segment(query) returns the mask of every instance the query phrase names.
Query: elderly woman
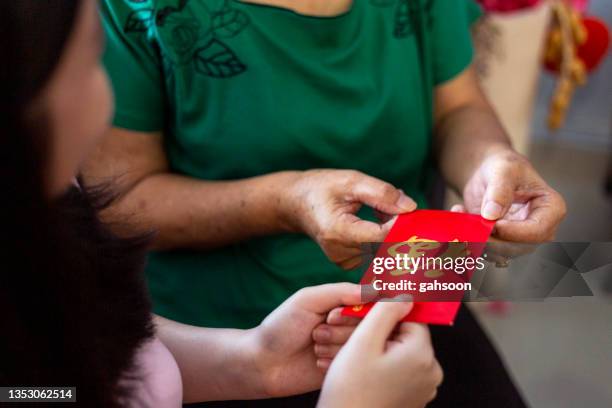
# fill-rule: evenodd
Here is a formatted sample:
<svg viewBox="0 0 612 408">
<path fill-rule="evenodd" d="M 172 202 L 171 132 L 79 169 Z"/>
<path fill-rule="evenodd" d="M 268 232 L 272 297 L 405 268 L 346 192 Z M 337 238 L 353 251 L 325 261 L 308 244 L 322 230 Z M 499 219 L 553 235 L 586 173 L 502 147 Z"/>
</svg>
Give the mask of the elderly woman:
<svg viewBox="0 0 612 408">
<path fill-rule="evenodd" d="M 382 241 L 392 224 L 378 221 L 371 210 L 391 216 L 427 206 L 425 191 L 433 169 L 437 167 L 448 183 L 464 196 L 466 210 L 497 220 L 495 235 L 502 240 L 538 242 L 550 239 L 565 212 L 563 199 L 545 183 L 525 158 L 516 153 L 480 90 L 471 63 L 473 53 L 468 26 L 479 12 L 469 0 L 155 0 L 104 0 L 101 7 L 108 40 L 105 62 L 118 97 L 113 130 L 85 172 L 90 184 L 112 179 L 121 185 L 122 197 L 105 216 L 110 221 L 128 216 L 145 231 L 156 230 L 155 251 L 150 255 L 147 273 L 156 313 L 191 325 L 246 328 L 254 325 L 298 288 L 322 283 L 359 280 L 360 243 Z M 471 316 L 462 316 L 454 333 L 433 333 L 438 349 L 457 370 L 448 372 L 439 399 L 491 406 L 499 402 L 523 404 Z M 455 342 L 461 334 L 469 335 L 490 363 L 482 372 L 482 390 L 477 394 L 452 386 L 474 376 L 474 366 L 464 376 L 455 354 L 470 354 L 444 341 Z"/>
</svg>

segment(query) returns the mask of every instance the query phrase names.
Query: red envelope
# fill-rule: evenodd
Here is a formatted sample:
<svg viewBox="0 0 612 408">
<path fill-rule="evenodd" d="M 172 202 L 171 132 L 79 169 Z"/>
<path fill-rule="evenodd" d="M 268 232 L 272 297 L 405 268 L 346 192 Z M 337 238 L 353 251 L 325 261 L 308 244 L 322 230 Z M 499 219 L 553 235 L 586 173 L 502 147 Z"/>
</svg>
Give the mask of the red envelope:
<svg viewBox="0 0 612 408">
<path fill-rule="evenodd" d="M 378 252 L 377 257 L 389 256 L 387 252 L 389 245 L 396 243 L 402 243 L 427 242 L 439 243 L 438 246 L 451 242 L 466 243 L 469 247 L 470 257 L 481 257 L 485 244 L 494 226 L 494 221 L 487 220 L 478 215 L 435 210 L 417 210 L 410 213 L 399 216 Z M 452 325 L 460 305 L 461 291 L 454 301 L 419 301 L 416 297 L 413 309 L 402 321 L 444 325 Z M 344 308 L 342 315 L 364 317 L 372 307 L 373 303 Z M 371 264 L 361 281 L 361 285 L 369 285 L 372 281 L 373 273 Z M 460 277 L 463 281 L 469 281 L 472 271 Z"/>
</svg>

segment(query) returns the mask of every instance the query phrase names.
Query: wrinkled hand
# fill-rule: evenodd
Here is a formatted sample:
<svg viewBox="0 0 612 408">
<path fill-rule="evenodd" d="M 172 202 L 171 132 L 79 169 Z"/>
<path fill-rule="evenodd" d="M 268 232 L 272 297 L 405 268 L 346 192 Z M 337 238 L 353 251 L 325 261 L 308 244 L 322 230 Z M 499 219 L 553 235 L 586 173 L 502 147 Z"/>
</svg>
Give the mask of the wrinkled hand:
<svg viewBox="0 0 612 408">
<path fill-rule="evenodd" d="M 356 171 L 348 170 L 311 170 L 303 172 L 296 182 L 286 190 L 286 208 L 284 212 L 287 222 L 297 231 L 304 232 L 316 241 L 330 260 L 345 269 L 353 269 L 361 263 L 361 244 L 369 242 L 383 242 L 392 224 L 392 220 L 382 223 L 367 221 L 359 218 L 356 214 L 363 205 L 368 205 L 378 212 L 391 216 L 412 211 L 416 208 L 416 203 L 401 191 L 390 184 Z"/>
<path fill-rule="evenodd" d="M 434 355 L 427 326 L 414 323 L 397 323 L 411 310 L 412 302 L 378 302 L 357 327 L 351 337 L 332 362 L 326 377 L 319 402 L 320 408 L 333 407 L 400 407 L 404 408 L 423 407 L 436 396 L 437 388 L 442 381 L 443 373 Z"/>
<path fill-rule="evenodd" d="M 509 150 L 495 153 L 486 158 L 468 182 L 463 193 L 465 207 L 455 206 L 453 210 L 480 214 L 486 219 L 497 220 L 493 236 L 501 240 L 517 242 L 534 243 L 549 241 L 553 239 L 558 226 L 566 214 L 566 207 L 564 199 L 544 181 L 524 157 L 513 151 Z"/>
<path fill-rule="evenodd" d="M 362 302 L 360 286 L 355 284 L 339 283 L 306 288 L 297 292 L 274 311 L 256 328 L 252 331 L 253 357 L 263 380 L 265 392 L 269 397 L 277 397 L 309 392 L 320 388 L 325 374 L 314 352 L 313 330 L 324 322 L 329 311 L 342 305 L 355 305 Z M 330 327 L 330 337 L 340 338 L 342 329 Z"/>
</svg>

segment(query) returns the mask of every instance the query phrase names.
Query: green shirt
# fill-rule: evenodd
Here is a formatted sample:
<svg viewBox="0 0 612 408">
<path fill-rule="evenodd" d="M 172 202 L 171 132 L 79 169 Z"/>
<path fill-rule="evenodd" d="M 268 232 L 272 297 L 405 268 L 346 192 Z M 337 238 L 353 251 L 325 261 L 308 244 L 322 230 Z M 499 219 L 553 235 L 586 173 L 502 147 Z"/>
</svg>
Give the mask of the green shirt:
<svg viewBox="0 0 612 408">
<path fill-rule="evenodd" d="M 425 206 L 424 189 L 430 163 L 433 87 L 458 75 L 473 59 L 469 28 L 474 4 L 464 0 L 354 0 L 350 10 L 335 17 L 310 17 L 279 8 L 227 0 L 106 0 L 101 4 L 108 41 L 105 63 L 113 83 L 117 104 L 114 125 L 138 131 L 164 131 L 165 150 L 173 172 L 204 180 L 239 179 L 278 171 L 323 168 L 356 169 L 394 184 Z M 291 294 L 301 287 L 339 281 L 358 281 L 361 273 L 343 271 L 328 261 L 319 247 L 308 237 L 294 233 L 248 240 L 211 251 L 177 250 L 150 254 L 147 273 L 156 313 L 185 323 L 213 327 L 252 327 Z"/>
</svg>

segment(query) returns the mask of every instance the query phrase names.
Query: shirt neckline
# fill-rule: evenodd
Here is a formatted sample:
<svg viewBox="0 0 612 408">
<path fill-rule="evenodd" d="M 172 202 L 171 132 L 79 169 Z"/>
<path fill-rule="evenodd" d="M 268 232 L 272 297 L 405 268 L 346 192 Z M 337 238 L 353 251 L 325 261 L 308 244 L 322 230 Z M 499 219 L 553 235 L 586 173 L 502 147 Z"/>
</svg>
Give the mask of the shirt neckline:
<svg viewBox="0 0 612 408">
<path fill-rule="evenodd" d="M 350 15 L 354 14 L 355 4 L 357 0 L 352 0 L 350 7 L 345 11 L 336 15 L 326 16 L 320 16 L 305 14 L 295 11 L 285 7 L 268 4 L 254 3 L 241 0 L 232 0 L 233 2 L 245 7 L 262 10 L 267 10 L 279 14 L 283 14 L 288 16 L 294 18 L 306 21 L 327 23 L 325 22 L 332 22 L 347 19 Z"/>
</svg>

